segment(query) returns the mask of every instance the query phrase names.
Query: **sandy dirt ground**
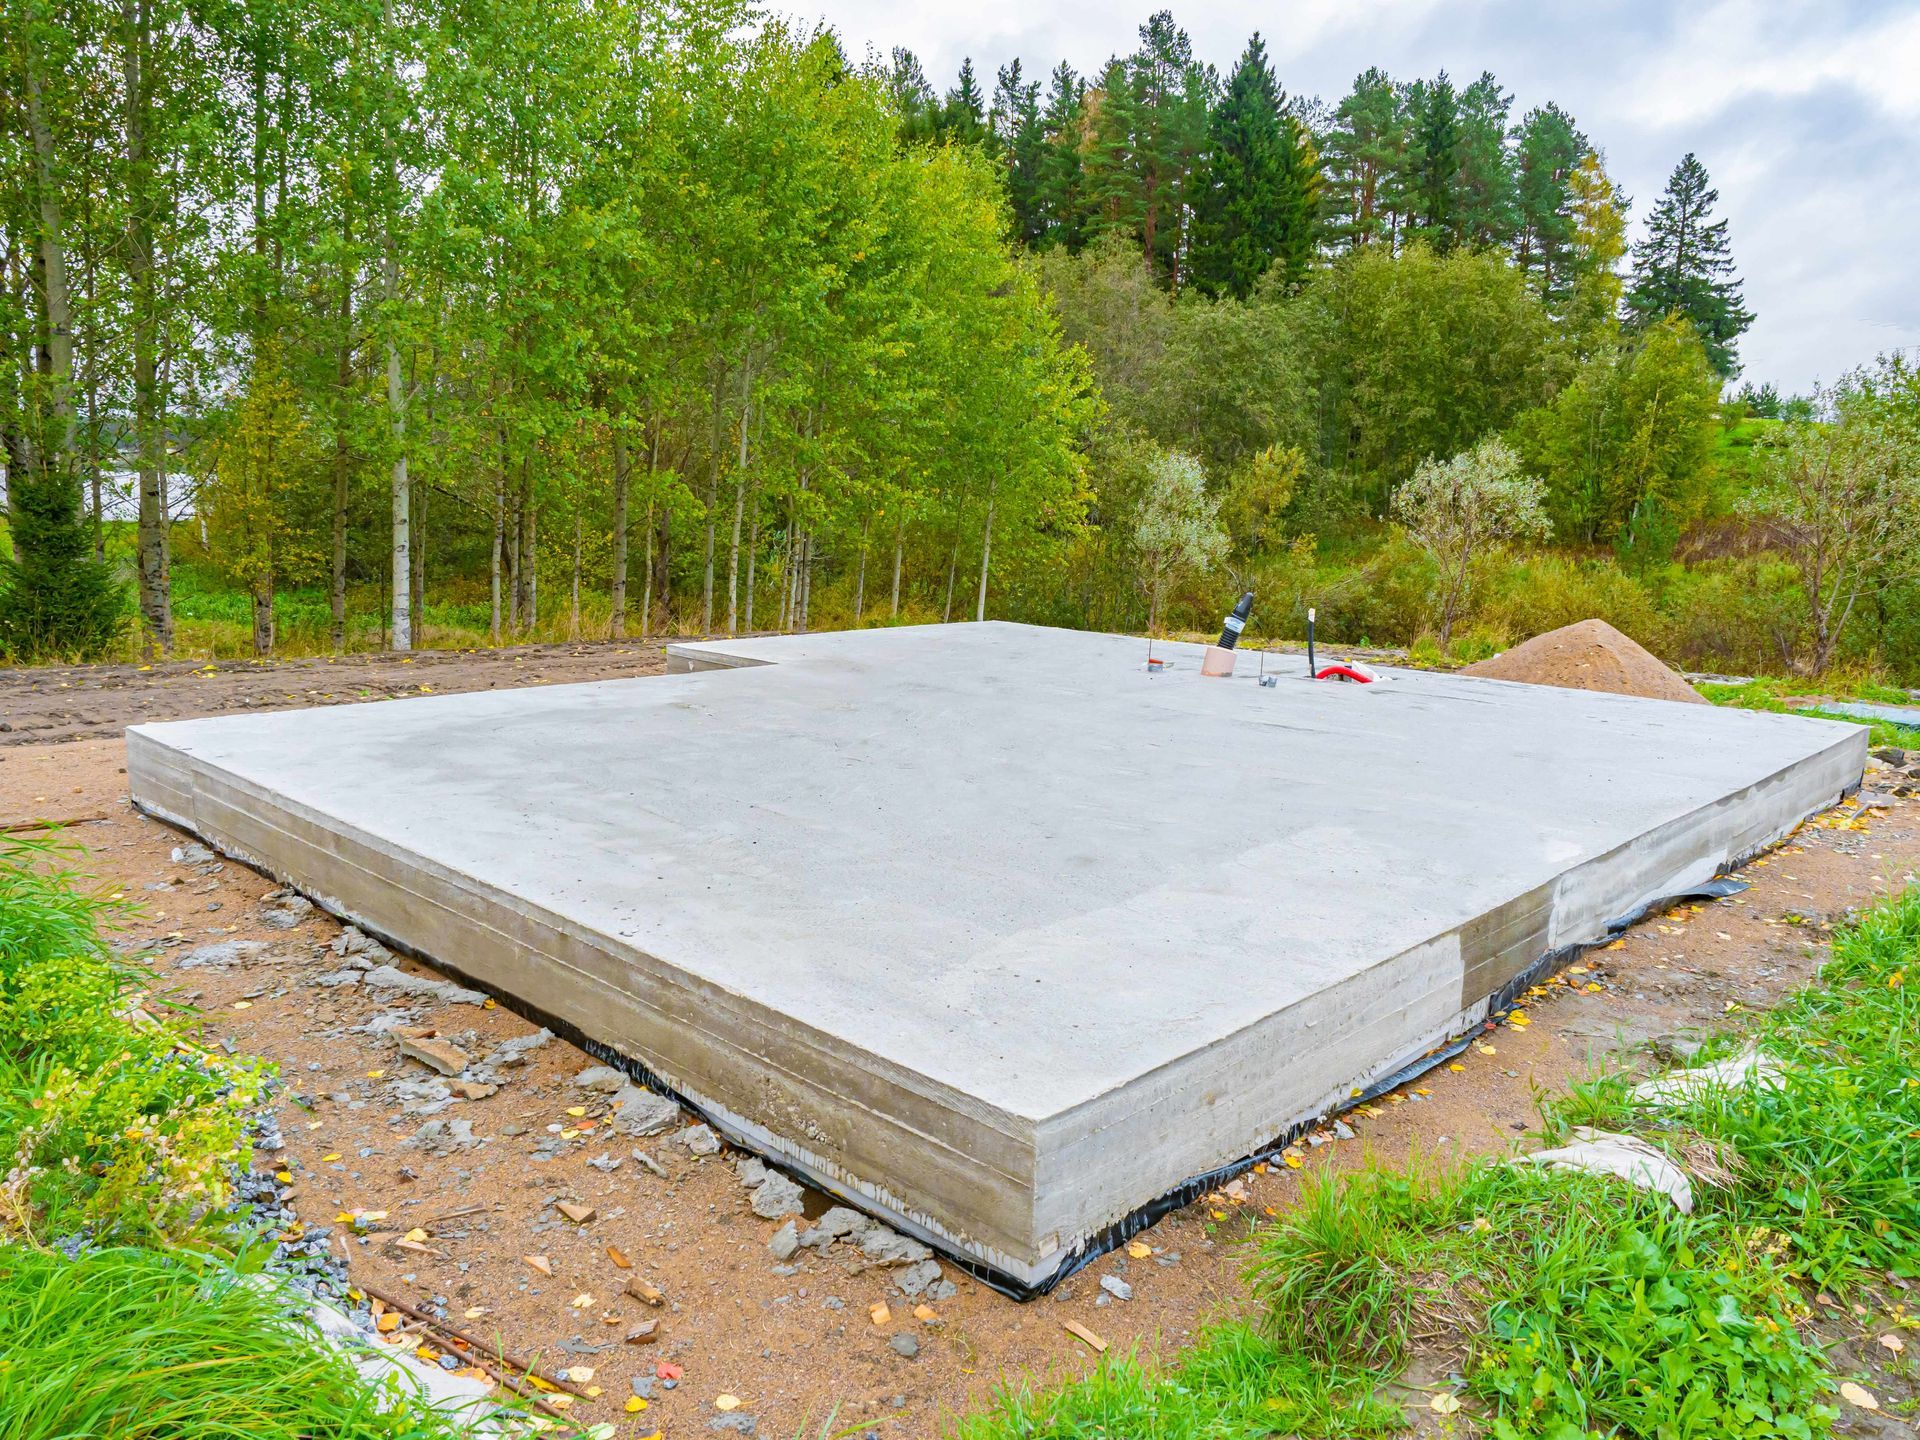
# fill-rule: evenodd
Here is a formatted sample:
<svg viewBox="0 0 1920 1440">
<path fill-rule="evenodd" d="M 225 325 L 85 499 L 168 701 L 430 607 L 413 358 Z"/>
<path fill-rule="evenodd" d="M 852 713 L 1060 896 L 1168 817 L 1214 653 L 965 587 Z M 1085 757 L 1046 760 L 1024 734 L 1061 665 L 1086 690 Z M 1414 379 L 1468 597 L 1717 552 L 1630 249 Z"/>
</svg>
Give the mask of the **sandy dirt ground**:
<svg viewBox="0 0 1920 1440">
<path fill-rule="evenodd" d="M 1300 1170 L 1280 1164 L 1248 1177 L 1239 1196 L 1196 1203 L 1143 1234 L 1151 1256 L 1109 1255 L 1043 1299 L 1020 1305 L 946 1268 L 958 1291 L 917 1315 L 895 1268 L 864 1268 L 844 1245 L 778 1263 L 767 1247 L 778 1226 L 752 1214 L 729 1152 L 698 1157 L 670 1133 L 637 1140 L 610 1132 L 606 1095 L 573 1084 L 592 1060 L 557 1039 L 537 1048 L 485 1098 L 456 1098 L 431 1118 L 471 1133 L 471 1144 L 410 1146 L 425 1120 L 405 1107 L 435 1075 L 367 1026 L 395 1015 L 478 1058 L 535 1028 L 510 1010 L 318 981 L 341 970 L 338 923 L 316 911 L 278 929 L 273 882 L 236 863 L 195 858 L 184 835 L 136 813 L 127 800 L 121 725 L 143 718 L 659 671 L 661 650 L 630 644 L 278 665 L 48 671 L 1 675 L 0 818 L 76 817 L 64 836 L 87 851 L 82 867 L 142 907 L 125 940 L 152 953 L 153 999 L 198 1006 L 211 1041 L 277 1062 L 284 1084 L 275 1105 L 288 1148 L 255 1163 L 280 1173 L 303 1226 L 328 1227 L 355 1280 L 416 1304 L 442 1296 L 454 1321 L 546 1366 L 591 1367 L 575 1417 L 616 1422 L 623 1436 L 812 1433 L 829 1414 L 891 1436 L 933 1436 L 1004 1381 L 1077 1375 L 1095 1358 L 1063 1325 L 1071 1321 L 1120 1348 L 1164 1355 L 1240 1302 L 1241 1246 L 1252 1225 L 1292 1203 L 1302 1175 L 1320 1167 L 1503 1151 L 1532 1123 L 1534 1089 L 1557 1090 L 1615 1054 L 1648 1066 L 1662 1043 L 1807 982 L 1822 959 L 1824 925 L 1911 882 L 1920 868 L 1920 802 L 1890 799 L 1828 813 L 1744 873 L 1754 887 L 1736 898 L 1654 916 L 1526 1000 L 1528 1023 L 1492 1031 L 1460 1058 L 1347 1119 L 1355 1138 L 1299 1146 Z M 232 939 L 266 942 L 230 964 L 187 963 L 197 950 Z M 659 1288 L 657 1308 L 624 1293 L 635 1278 Z M 652 1393 L 644 1413 L 625 1412 L 636 1381 Z M 647 1320 L 659 1322 L 652 1344 L 626 1343 Z M 1109 1274 L 1131 1286 L 1130 1301 L 1101 1290 Z M 661 1362 L 682 1372 L 670 1390 L 659 1378 Z M 336 1217 L 363 1213 L 362 1236 Z M 593 1211 L 576 1222 L 559 1202 Z"/>
</svg>

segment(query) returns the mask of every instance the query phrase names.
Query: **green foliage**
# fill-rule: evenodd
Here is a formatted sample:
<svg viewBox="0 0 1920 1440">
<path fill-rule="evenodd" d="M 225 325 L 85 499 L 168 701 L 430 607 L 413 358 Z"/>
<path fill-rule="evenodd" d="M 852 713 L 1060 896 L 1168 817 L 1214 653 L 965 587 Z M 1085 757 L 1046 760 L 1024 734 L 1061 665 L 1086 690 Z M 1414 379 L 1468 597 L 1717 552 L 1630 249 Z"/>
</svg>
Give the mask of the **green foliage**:
<svg viewBox="0 0 1920 1440">
<path fill-rule="evenodd" d="M 128 1241 L 192 1233 L 222 1209 L 249 1108 L 257 1098 L 264 1072 L 255 1065 L 203 1051 L 175 1027 L 138 1014 L 143 974 L 118 959 L 100 931 L 113 901 L 78 888 L 51 847 L 13 839 L 0 846 L 0 1177 L 0 1232 L 44 1239 L 72 1233 Z"/>
<path fill-rule="evenodd" d="M 1209 118 L 1209 152 L 1197 199 L 1191 272 L 1195 284 L 1208 292 L 1245 299 L 1272 266 L 1283 286 L 1302 281 L 1312 256 L 1319 191 L 1318 167 L 1306 129 L 1290 111 L 1257 32 L 1250 41 Z"/>
<path fill-rule="evenodd" d="M 1547 398 L 1556 367 L 1548 342 L 1552 320 L 1519 271 L 1495 256 L 1469 250 L 1443 255 L 1418 244 L 1399 257 L 1371 246 L 1335 263 L 1304 297 L 1304 332 L 1317 358 L 1320 423 L 1317 460 L 1326 468 L 1347 473 L 1363 486 L 1379 512 L 1392 488 L 1428 455 L 1453 456 L 1506 427 L 1520 411 Z"/>
<path fill-rule="evenodd" d="M 22 1245 L 0 1245 L 0 1440 L 61 1440 L 75 1436 L 111 1436 L 118 1440 L 454 1440 L 470 1428 L 415 1401 L 392 1379 L 385 1394 L 362 1381 L 343 1352 L 321 1347 L 299 1316 L 306 1297 L 283 1293 L 218 1261 L 186 1251 L 95 1249 L 72 1258 Z"/>
<path fill-rule="evenodd" d="M 1516 445 L 1547 482 L 1547 502 L 1557 536 L 1570 541 L 1614 541 L 1657 514 L 1673 535 L 1708 511 L 1711 500 L 1713 421 L 1719 381 L 1687 323 L 1669 316 L 1631 340 L 1606 344 L 1585 361 L 1549 404 L 1520 415 L 1512 428 Z"/>
</svg>

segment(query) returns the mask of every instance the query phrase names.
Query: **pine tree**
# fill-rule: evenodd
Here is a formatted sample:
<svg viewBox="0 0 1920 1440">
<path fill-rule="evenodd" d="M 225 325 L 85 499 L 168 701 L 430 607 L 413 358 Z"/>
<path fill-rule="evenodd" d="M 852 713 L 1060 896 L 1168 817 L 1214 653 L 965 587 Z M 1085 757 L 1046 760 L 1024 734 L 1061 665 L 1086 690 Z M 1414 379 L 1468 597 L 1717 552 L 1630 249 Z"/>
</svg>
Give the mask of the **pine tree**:
<svg viewBox="0 0 1920 1440">
<path fill-rule="evenodd" d="M 1670 314 L 1680 315 L 1694 326 L 1714 367 L 1724 379 L 1738 374 L 1737 341 L 1754 319 L 1745 308 L 1730 249 L 1727 221 L 1709 219 L 1719 197 L 1697 157 L 1689 152 L 1676 167 L 1649 218 L 1646 236 L 1634 247 L 1634 278 L 1625 303 L 1635 328 L 1647 326 Z"/>
<path fill-rule="evenodd" d="M 1528 112 L 1517 132 L 1516 178 L 1519 225 L 1514 244 L 1516 262 L 1533 280 L 1537 294 L 1557 313 L 1563 311 L 1573 283 L 1572 249 L 1576 223 L 1570 187 L 1574 175 L 1591 147 L 1568 115 L 1554 104 Z"/>
<path fill-rule="evenodd" d="M 1300 280 L 1312 255 L 1318 169 L 1302 126 L 1289 112 L 1258 33 L 1250 39 L 1222 98 L 1209 115 L 1209 154 L 1196 204 L 1196 221 L 1190 269 L 1194 282 L 1210 292 L 1244 298 L 1269 267 L 1279 263 L 1289 284 Z"/>
<path fill-rule="evenodd" d="M 1398 238 L 1395 227 L 1403 202 L 1402 193 L 1409 135 L 1405 95 L 1384 72 L 1375 67 L 1357 77 L 1349 94 L 1339 105 L 1321 146 L 1326 186 L 1325 227 L 1327 242 L 1335 250 L 1350 250 L 1382 239 L 1391 246 Z"/>
<path fill-rule="evenodd" d="M 1502 90 L 1492 73 L 1485 72 L 1459 95 L 1458 170 L 1455 179 L 1455 242 L 1478 248 L 1507 247 L 1519 226 L 1520 214 L 1516 181 L 1507 142 L 1511 94 Z"/>
</svg>

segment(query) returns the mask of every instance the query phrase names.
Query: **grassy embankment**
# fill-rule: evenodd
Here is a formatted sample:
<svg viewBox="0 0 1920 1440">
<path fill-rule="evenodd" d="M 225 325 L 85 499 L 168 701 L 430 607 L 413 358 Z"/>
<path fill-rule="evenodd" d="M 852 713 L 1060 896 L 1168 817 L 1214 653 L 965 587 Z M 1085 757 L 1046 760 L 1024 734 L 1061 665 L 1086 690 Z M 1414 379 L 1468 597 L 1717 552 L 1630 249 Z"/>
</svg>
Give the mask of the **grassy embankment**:
<svg viewBox="0 0 1920 1440">
<path fill-rule="evenodd" d="M 1344 1437 L 1394 1434 L 1410 1402 L 1442 1433 L 1459 1433 L 1468 1419 L 1497 1440 L 1580 1440 L 1589 1436 L 1803 1440 L 1828 1432 L 1843 1409 L 1873 1395 L 1871 1375 L 1837 1371 L 1824 1346 L 1835 1329 L 1877 1312 L 1889 1372 L 1912 1381 L 1904 1349 L 1920 1343 L 1920 1320 L 1886 1298 L 1885 1284 L 1920 1274 L 1920 891 L 1908 892 L 1837 934 L 1820 981 L 1706 1047 L 1697 1064 L 1754 1042 L 1785 1067 L 1779 1087 L 1721 1090 L 1660 1108 L 1632 1100 L 1626 1076 L 1597 1079 L 1543 1105 L 1543 1134 L 1558 1141 L 1578 1124 L 1639 1135 L 1691 1168 L 1697 1207 L 1691 1215 L 1618 1181 L 1489 1161 L 1405 1173 L 1380 1169 L 1309 1182 L 1299 1206 L 1253 1236 L 1244 1316 L 1214 1327 L 1177 1361 L 1160 1368 L 1112 1355 L 1087 1379 L 1058 1388 L 1013 1385 L 994 1408 L 958 1422 L 956 1440 L 1209 1440 L 1276 1435 Z M 1413 1361 L 1429 1380 L 1410 1397 L 1396 1389 Z"/>
<path fill-rule="evenodd" d="M 393 1392 L 380 1400 L 337 1351 L 322 1348 L 283 1292 L 252 1279 L 264 1251 L 232 1204 L 233 1168 L 246 1160 L 248 1116 L 268 1078 L 263 1063 L 205 1049 L 191 1039 L 185 1014 L 155 1018 L 142 1007 L 144 975 L 114 954 L 102 931 L 120 905 L 61 869 L 62 853 L 47 845 L 0 840 L 0 1440 L 111 1435 L 116 1440 L 453 1440 L 465 1430 Z"/>
</svg>

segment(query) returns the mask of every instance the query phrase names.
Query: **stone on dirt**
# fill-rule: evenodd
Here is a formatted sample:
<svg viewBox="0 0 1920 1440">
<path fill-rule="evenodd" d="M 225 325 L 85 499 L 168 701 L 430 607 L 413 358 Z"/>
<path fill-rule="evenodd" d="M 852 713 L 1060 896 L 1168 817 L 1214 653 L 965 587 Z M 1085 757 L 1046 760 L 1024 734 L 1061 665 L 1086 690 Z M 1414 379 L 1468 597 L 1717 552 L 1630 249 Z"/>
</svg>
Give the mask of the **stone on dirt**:
<svg viewBox="0 0 1920 1440">
<path fill-rule="evenodd" d="M 272 949 L 271 941 L 241 939 L 218 942 L 196 948 L 180 959 L 176 968 L 182 969 L 205 968 L 220 968 L 243 963 Z"/>
<path fill-rule="evenodd" d="M 662 1133 L 675 1125 L 680 1112 L 678 1104 L 670 1098 L 642 1088 L 629 1085 L 615 1094 L 611 1124 L 618 1133 L 636 1138 Z"/>
<path fill-rule="evenodd" d="M 942 1278 L 942 1270 L 938 1260 L 928 1259 L 911 1265 L 897 1278 L 896 1283 L 901 1291 L 909 1297 L 917 1297 L 921 1295 Z"/>
<path fill-rule="evenodd" d="M 914 1358 L 919 1354 L 920 1346 L 918 1338 L 910 1332 L 902 1331 L 891 1336 L 889 1343 L 894 1352 L 904 1358 Z"/>
<path fill-rule="evenodd" d="M 796 1225 L 790 1220 L 777 1229 L 770 1241 L 768 1247 L 770 1252 L 776 1260 L 784 1262 L 792 1258 L 799 1248 L 799 1241 Z"/>
<path fill-rule="evenodd" d="M 1130 1301 L 1133 1297 L 1133 1290 L 1130 1283 L 1114 1275 L 1108 1274 L 1100 1278 L 1100 1289 L 1105 1293 L 1120 1301 Z"/>
<path fill-rule="evenodd" d="M 718 1153 L 721 1148 L 720 1140 L 710 1127 L 704 1124 L 695 1124 L 682 1131 L 673 1139 L 695 1156 L 710 1156 Z"/>
<path fill-rule="evenodd" d="M 409 974 L 390 964 L 383 964 L 364 974 L 364 983 L 375 988 L 390 990 L 403 994 L 427 997 L 442 1003 L 462 1003 L 482 1007 L 488 998 L 479 991 L 457 986 L 447 981 Z"/>
<path fill-rule="evenodd" d="M 260 912 L 259 919 L 262 924 L 274 929 L 293 929 L 314 912 L 314 905 L 303 896 L 289 892 L 277 892 L 267 898 L 271 903 Z"/>
<path fill-rule="evenodd" d="M 454 1076 L 465 1070 L 470 1062 L 464 1051 L 447 1041 L 436 1037 L 399 1034 L 396 1038 L 400 1053 L 425 1065 L 444 1076 Z"/>
<path fill-rule="evenodd" d="M 772 1220 L 802 1213 L 804 1207 L 801 1187 L 787 1176 L 770 1170 L 763 1181 L 753 1192 L 750 1204 L 754 1213 L 764 1219 Z"/>
<path fill-rule="evenodd" d="M 576 1074 L 573 1082 L 577 1087 L 601 1093 L 612 1094 L 621 1090 L 630 1083 L 624 1073 L 613 1067 L 605 1065 L 593 1065 Z"/>
<path fill-rule="evenodd" d="M 428 1120 L 418 1128 L 412 1136 L 400 1143 L 402 1148 L 423 1149 L 437 1157 L 444 1157 L 460 1150 L 470 1149 L 483 1144 L 483 1137 L 474 1135 L 471 1121 L 463 1118 Z"/>
</svg>

